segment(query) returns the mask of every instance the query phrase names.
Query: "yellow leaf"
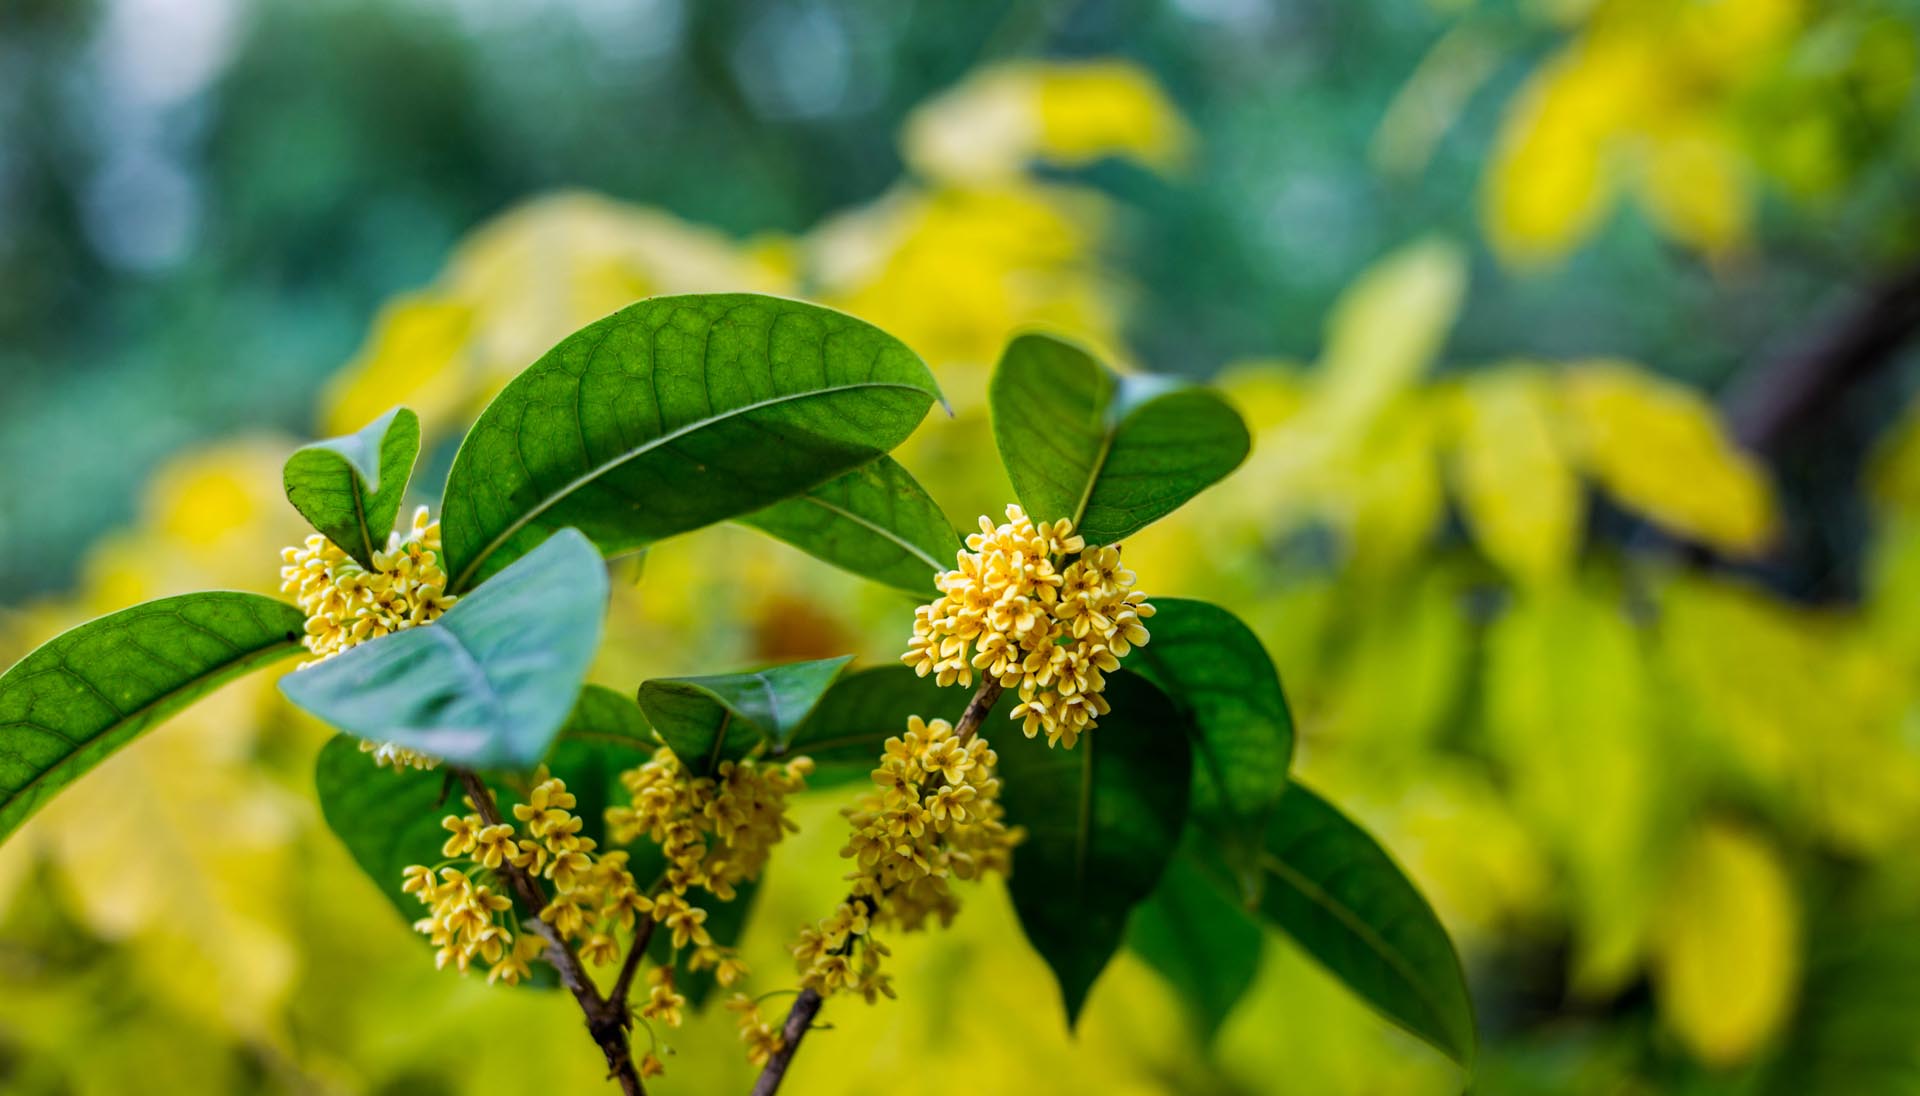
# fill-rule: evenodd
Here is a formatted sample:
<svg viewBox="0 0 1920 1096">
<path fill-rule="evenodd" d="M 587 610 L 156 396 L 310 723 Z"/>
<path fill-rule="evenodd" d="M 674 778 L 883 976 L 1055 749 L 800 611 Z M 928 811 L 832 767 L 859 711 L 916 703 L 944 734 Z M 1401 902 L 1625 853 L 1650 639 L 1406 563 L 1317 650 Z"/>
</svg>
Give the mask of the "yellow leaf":
<svg viewBox="0 0 1920 1096">
<path fill-rule="evenodd" d="M 1658 878 L 1658 812 L 1665 789 L 1651 723 L 1648 671 L 1640 640 L 1614 596 L 1567 585 L 1525 590 L 1488 631 L 1485 681 L 1489 743 L 1508 773 L 1515 805 L 1562 865 L 1575 935 L 1573 982 L 1577 991 L 1593 995 L 1613 992 L 1634 974 L 1644 951 L 1646 904 Z"/>
<path fill-rule="evenodd" d="M 1467 276 L 1465 258 L 1457 247 L 1444 241 L 1426 240 L 1398 250 L 1369 267 L 1341 296 L 1329 318 L 1319 371 L 1316 413 L 1320 427 L 1337 438 L 1364 428 L 1386 403 L 1405 390 L 1431 365 L 1453 326 L 1465 292 Z"/>
<path fill-rule="evenodd" d="M 917 173 L 936 181 L 973 185 L 1007 182 L 1020 174 L 1036 159 L 1071 167 L 1111 156 L 1127 157 L 1163 171 L 1182 164 L 1193 139 L 1184 120 L 1147 71 L 1122 60 L 1096 60 L 1080 62 L 1015 62 L 988 68 L 914 110 L 901 137 L 904 157 Z"/>
<path fill-rule="evenodd" d="M 471 307 L 432 293 L 400 297 L 383 308 L 359 354 L 327 384 L 320 430 L 329 436 L 356 431 L 391 408 L 404 404 L 420 414 L 424 430 L 446 430 L 470 399 L 466 349 L 474 318 Z"/>
<path fill-rule="evenodd" d="M 1608 143 L 1628 126 L 1639 109 L 1637 83 L 1658 75 L 1635 43 L 1610 38 L 1601 42 L 1583 41 L 1537 71 L 1515 97 L 1501 126 L 1493 161 L 1483 185 L 1482 214 L 1493 249 L 1508 262 L 1523 264 L 1556 260 L 1587 236 L 1611 207 L 1618 189 L 1608 157 Z"/>
<path fill-rule="evenodd" d="M 1563 393 L 1582 464 L 1618 502 L 1670 530 L 1731 554 L 1752 556 L 1766 549 L 1776 534 L 1776 508 L 1769 483 L 1757 462 L 1734 446 L 1723 430 L 1710 404 L 1690 389 L 1656 377 L 1632 364 L 1598 360 L 1568 370 Z"/>
<path fill-rule="evenodd" d="M 1728 132 L 1699 118 L 1663 127 L 1651 136 L 1640 184 L 1643 200 L 1656 223 L 1669 235 L 1708 255 L 1725 255 L 1745 242 L 1750 214 L 1750 199 L 1744 171 L 1745 155 Z"/>
<path fill-rule="evenodd" d="M 1655 985 L 1662 1015 L 1693 1054 L 1711 1065 L 1730 1066 L 1749 1059 L 1778 1029 L 1790 1011 L 1799 980 L 1799 908 L 1788 877 L 1773 851 L 1751 833 L 1715 822 L 1698 829 L 1680 853 L 1656 919 L 1654 947 Z"/>
<path fill-rule="evenodd" d="M 1583 531 L 1585 502 L 1582 488 L 1557 435 L 1557 399 L 1548 379 L 1532 369 L 1509 367 L 1477 373 L 1459 386 L 1453 469 L 1463 515 L 1482 551 L 1519 581 L 1548 582 L 1563 577 L 1573 560 Z"/>
</svg>

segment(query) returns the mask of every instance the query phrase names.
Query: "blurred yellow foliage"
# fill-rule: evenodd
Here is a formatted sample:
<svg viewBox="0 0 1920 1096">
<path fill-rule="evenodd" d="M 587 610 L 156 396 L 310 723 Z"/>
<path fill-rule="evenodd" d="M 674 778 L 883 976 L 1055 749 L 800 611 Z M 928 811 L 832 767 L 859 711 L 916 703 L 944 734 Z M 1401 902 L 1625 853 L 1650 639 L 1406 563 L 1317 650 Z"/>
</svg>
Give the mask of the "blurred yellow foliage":
<svg viewBox="0 0 1920 1096">
<path fill-rule="evenodd" d="M 1748 832 L 1724 824 L 1710 823 L 1697 829 L 1680 850 L 1656 920 L 1656 985 L 1663 1014 L 1688 1048 L 1710 1065 L 1727 1066 L 1753 1056 L 1787 1019 L 1799 973 L 1799 910 L 1790 879 L 1771 848 Z"/>
</svg>

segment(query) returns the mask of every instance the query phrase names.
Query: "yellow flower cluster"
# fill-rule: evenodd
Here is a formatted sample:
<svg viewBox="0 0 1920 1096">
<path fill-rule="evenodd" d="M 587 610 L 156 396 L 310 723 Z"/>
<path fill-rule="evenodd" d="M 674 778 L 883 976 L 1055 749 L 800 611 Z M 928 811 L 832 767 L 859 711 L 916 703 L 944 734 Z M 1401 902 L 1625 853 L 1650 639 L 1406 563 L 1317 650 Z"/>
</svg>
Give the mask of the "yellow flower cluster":
<svg viewBox="0 0 1920 1096">
<path fill-rule="evenodd" d="M 362 642 L 436 620 L 458 599 L 445 593 L 447 578 L 439 565 L 440 529 L 425 507 L 417 509 L 406 537 L 396 530 L 389 534 L 387 549 L 374 552 L 370 571 L 323 535 L 311 534 L 302 546 L 283 549 L 282 592 L 291 593 L 307 616 L 304 644 L 314 656 L 301 666 L 315 664 Z M 362 741 L 360 749 L 373 755 L 376 763 L 393 767 L 433 768 L 438 761 L 400 746 Z"/>
<path fill-rule="evenodd" d="M 631 806 L 608 808 L 606 817 L 612 839 L 625 845 L 644 835 L 660 846 L 667 860 L 665 881 L 675 896 L 684 896 L 689 887 L 699 886 L 723 901 L 732 900 L 738 883 L 757 877 L 775 845 L 796 826 L 786 817 L 786 796 L 804 789 L 805 776 L 812 771 L 812 760 L 801 756 L 779 766 L 747 760 L 721 762 L 713 776 L 693 778 L 670 749 L 661 748 L 644 764 L 621 774 L 620 778 L 631 797 Z M 676 947 L 685 944 L 676 928 Z"/>
<path fill-rule="evenodd" d="M 1120 659 L 1150 638 L 1143 621 L 1155 613 L 1143 593 L 1130 590 L 1136 576 L 1122 567 L 1117 546 L 1088 548 L 1067 519 L 1037 526 L 1018 506 L 1008 506 L 1007 522 L 995 527 L 986 516 L 957 557 L 957 567 L 937 577 L 941 597 L 917 610 L 913 636 L 903 660 L 921 676 L 934 675 L 939 685 L 972 685 L 976 669 L 1005 688 L 1018 689 L 1019 704 L 1011 711 L 1029 738 L 1045 730 L 1049 744 L 1070 747 L 1109 710 L 1103 696 L 1105 674 L 1118 668 Z"/>
<path fill-rule="evenodd" d="M 453 867 L 442 868 L 437 877 L 431 868 L 414 864 L 403 871 L 403 889 L 429 907 L 430 915 L 414 924 L 417 930 L 429 936 L 436 948 L 436 966 L 443 969 L 451 962 L 464 974 L 476 958 L 490 964 L 488 982 L 500 980 L 513 984 L 530 975 L 529 961 L 540 954 L 544 943 L 534 933 L 516 935 L 498 921 L 498 915 L 511 909 L 511 900 L 485 884 L 476 884 L 467 872 Z"/>
<path fill-rule="evenodd" d="M 735 993 L 727 1003 L 727 1008 L 738 1014 L 741 1040 L 746 1046 L 748 1061 L 757 1068 L 764 1067 L 769 1059 L 785 1047 L 785 1041 L 781 1033 L 763 1018 L 758 1001 L 742 993 Z"/>
<path fill-rule="evenodd" d="M 959 909 L 949 880 L 977 878 L 990 871 L 1009 872 L 1012 848 L 1024 834 L 1005 825 L 994 768 L 998 757 L 983 738 L 962 742 L 949 722 L 910 717 L 906 735 L 887 740 L 880 767 L 871 774 L 877 789 L 845 813 L 853 829 L 842 856 L 855 861 L 850 895 L 828 918 L 803 931 L 793 950 L 805 985 L 825 995 L 849 989 L 873 1001 L 880 995 L 894 996 L 889 979 L 879 968 L 888 951 L 872 934 L 876 922 L 912 932 L 936 914 L 945 926 Z"/>
<path fill-rule="evenodd" d="M 664 921 L 654 902 L 637 885 L 627 867 L 628 853 L 616 850 L 595 856 L 596 841 L 581 834 L 583 820 L 571 811 L 577 800 L 558 778 L 542 778 L 525 801 L 512 807 L 518 825 L 503 822 L 489 826 L 478 813 L 446 816 L 441 825 L 450 832 L 441 855 L 465 861 L 466 868 L 442 867 L 437 885 L 432 869 L 417 865 L 405 869 L 403 889 L 420 897 L 434 912 L 414 926 L 441 947 L 440 965 L 451 961 L 464 971 L 476 956 L 495 965 L 488 978 L 514 982 L 527 976 L 526 961 L 540 953 L 540 939 L 529 932 L 519 935 L 520 947 L 504 953 L 490 945 L 514 943 L 514 936 L 494 915 L 510 912 L 512 901 L 483 884 L 470 884 L 473 874 L 496 878 L 505 865 L 551 880 L 556 892 L 539 915 L 590 964 L 605 965 L 619 960 L 617 929 L 632 929 L 638 916 L 650 912 Z"/>
</svg>

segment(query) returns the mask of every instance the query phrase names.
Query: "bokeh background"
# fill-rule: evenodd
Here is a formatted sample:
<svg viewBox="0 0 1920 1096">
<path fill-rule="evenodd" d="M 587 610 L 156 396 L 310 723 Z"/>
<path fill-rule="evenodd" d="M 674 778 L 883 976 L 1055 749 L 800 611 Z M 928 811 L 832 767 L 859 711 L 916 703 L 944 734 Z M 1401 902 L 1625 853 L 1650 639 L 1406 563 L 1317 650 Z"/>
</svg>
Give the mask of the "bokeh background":
<svg viewBox="0 0 1920 1096">
<path fill-rule="evenodd" d="M 1010 498 L 984 427 L 983 381 L 1010 332 L 1041 324 L 1089 341 L 1126 366 L 1217 380 L 1256 428 L 1255 455 L 1240 473 L 1128 547 L 1144 589 L 1233 605 L 1274 654 L 1301 726 L 1300 772 L 1367 822 L 1427 891 L 1464 952 L 1483 1031 L 1477 1092 L 1879 1093 L 1920 1087 L 1920 412 L 1920 5 L 1908 0 L 1231 0 L 890 3 L 826 0 L 6 0 L 0 28 L 0 664 L 80 618 L 190 588 L 275 588 L 279 547 L 303 532 L 278 488 L 285 453 L 406 402 L 427 426 L 421 501 L 431 502 L 462 428 L 505 381 L 566 332 L 647 293 L 757 288 L 842 306 L 906 339 L 932 363 L 953 403 L 899 453 L 963 526 Z M 445 974 L 324 829 L 309 784 L 323 729 L 295 716 L 264 679 L 233 686 L 114 758 L 0 848 L 0 1089 L 10 1093 L 597 1091 L 600 1072 L 569 1001 Z M 1098 985 L 1074 1037 L 998 886 L 980 887 L 952 932 L 899 942 L 899 1003 L 835 1003 L 790 1080 L 796 1093 L 1452 1093 L 1469 1080 L 1361 1006 L 1277 936 L 1247 993 L 1226 1016 L 1196 1013 L 1166 976 L 1124 954 Z M 890 659 L 906 632 L 908 604 L 727 526 L 668 542 L 622 570 L 600 682 L 843 653 Z M 837 898 L 838 802 L 817 795 L 770 873 L 745 944 L 761 990 L 789 982 L 783 944 Z M 730 1017 L 720 1008 L 676 1037 L 662 1093 L 745 1090 Z"/>
</svg>

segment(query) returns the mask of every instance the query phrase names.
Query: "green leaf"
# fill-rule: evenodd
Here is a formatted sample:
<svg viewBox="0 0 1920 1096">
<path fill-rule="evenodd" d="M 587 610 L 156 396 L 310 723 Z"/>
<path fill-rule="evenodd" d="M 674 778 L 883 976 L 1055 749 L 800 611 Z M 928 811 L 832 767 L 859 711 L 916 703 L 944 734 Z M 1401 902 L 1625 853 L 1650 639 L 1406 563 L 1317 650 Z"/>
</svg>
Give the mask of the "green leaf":
<svg viewBox="0 0 1920 1096">
<path fill-rule="evenodd" d="M 1203 1038 L 1210 1041 L 1256 978 L 1264 937 L 1258 924 L 1220 889 L 1201 867 L 1185 856 L 1174 857 L 1154 894 L 1136 909 L 1128 928 L 1127 946 L 1154 967 L 1181 996 Z"/>
<path fill-rule="evenodd" d="M 446 815 L 470 813 L 461 789 L 448 771 L 395 770 L 375 764 L 351 735 L 337 735 L 320 750 L 315 767 L 315 789 L 324 820 L 357 864 L 409 926 L 426 914 L 426 905 L 401 890 L 404 869 L 411 865 L 436 865 L 443 860 L 442 850 L 449 833 L 440 824 Z M 550 967 L 535 963 L 531 980 L 521 984 L 532 988 L 555 988 L 559 981 Z M 523 920 L 537 914 L 515 898 L 515 910 Z M 512 800 L 497 782 L 488 783 L 502 804 Z M 422 948 L 431 946 L 425 936 L 419 935 Z M 511 890 L 497 884 L 497 889 L 511 897 Z M 597 820 L 586 818 L 590 828 Z"/>
<path fill-rule="evenodd" d="M 420 900 L 401 891 L 403 869 L 412 864 L 433 865 L 442 861 L 441 849 L 449 833 L 440 824 L 445 815 L 466 813 L 459 788 L 447 771 L 397 770 L 375 764 L 352 735 L 337 735 L 320 750 L 315 769 L 315 787 L 324 819 L 360 867 L 409 923 L 424 915 Z"/>
<path fill-rule="evenodd" d="M 458 765 L 476 768 L 528 768 L 539 762 L 573 708 L 587 670 L 597 650 L 608 598 L 607 568 L 591 544 L 579 532 L 564 529 L 458 603 L 436 622 L 372 640 L 281 679 L 280 688 L 292 702 L 340 729 L 370 740 L 395 743 Z"/>
<path fill-rule="evenodd" d="M 950 520 L 910 473 L 890 457 L 885 457 L 814 489 L 739 520 L 840 568 L 923 598 L 936 592 L 935 574 L 951 568 L 961 541 Z"/>
<path fill-rule="evenodd" d="M 831 659 L 793 663 L 743 673 L 648 680 L 639 687 L 638 703 L 658 734 L 688 769 L 702 775 L 711 774 L 722 761 L 739 759 L 763 741 L 776 749 L 788 740 L 852 657 L 843 656 Z"/>
<path fill-rule="evenodd" d="M 1128 657 L 1128 667 L 1155 682 L 1191 718 L 1195 758 L 1192 811 L 1195 823 L 1218 841 L 1219 850 L 1247 884 L 1253 880 L 1268 818 L 1285 789 L 1293 742 L 1292 721 L 1277 673 L 1260 640 L 1233 613 L 1204 601 L 1156 598 L 1150 642 Z"/>
<path fill-rule="evenodd" d="M 749 293 L 661 297 L 642 301 L 574 333 L 514 380 L 481 415 L 454 459 L 445 494 L 442 527 L 452 589 L 461 592 L 532 548 L 558 527 L 576 526 L 608 556 L 632 550 L 674 534 L 754 512 L 869 463 L 907 438 L 940 393 L 926 365 L 904 344 L 860 320 L 810 304 Z"/>
<path fill-rule="evenodd" d="M 619 779 L 621 773 L 647 762 L 661 743 L 632 697 L 597 684 L 585 685 L 545 760 L 551 775 L 562 779 L 578 800 L 574 813 L 584 820 L 584 832 L 606 848 L 604 812 L 608 806 L 627 803 L 628 796 Z M 640 879 L 643 886 L 651 880 Z"/>
<path fill-rule="evenodd" d="M 316 530 L 369 569 L 373 567 L 372 553 L 383 548 L 394 525 L 420 448 L 420 424 L 414 412 L 402 406 L 380 417 L 355 434 L 315 442 L 294 452 L 286 462 L 282 480 L 288 500 Z"/>
<path fill-rule="evenodd" d="M 1267 880 L 1259 911 L 1346 985 L 1384 1015 L 1464 1065 L 1471 1062 L 1475 1045 L 1475 1023 L 1461 965 L 1446 931 L 1423 896 L 1371 836 L 1314 793 L 1296 782 L 1289 787 L 1272 819 L 1263 864 Z"/>
<path fill-rule="evenodd" d="M 995 439 L 1019 499 L 1035 521 L 1071 518 L 1089 544 L 1113 544 L 1166 515 L 1235 469 L 1249 452 L 1250 436 L 1236 411 L 1217 394 L 1163 377 L 1117 376 L 1076 345 L 1042 334 L 1025 334 L 1010 342 L 991 381 L 990 394 Z"/>
<path fill-rule="evenodd" d="M 306 619 L 298 609 L 270 598 L 240 592 L 201 592 L 166 598 L 131 607 L 81 625 L 47 642 L 0 676 L 0 838 L 4 838 L 63 787 L 82 776 L 136 736 L 231 679 L 299 651 Z"/>
<path fill-rule="evenodd" d="M 824 787 L 854 779 L 865 779 L 877 765 L 886 739 L 905 733 L 909 716 L 957 722 L 970 700 L 970 689 L 939 687 L 932 677 L 920 677 L 905 665 L 886 665 L 849 673 L 833 684 L 787 742 L 773 752 L 774 756 L 807 755 L 817 766 L 807 780 L 810 787 Z"/>
<path fill-rule="evenodd" d="M 1090 987 L 1121 942 L 1131 910 L 1153 892 L 1180 838 L 1188 802 L 1191 759 L 1181 716 L 1170 700 L 1144 678 L 1122 671 L 1109 676 L 1105 694 L 1113 710 L 1071 750 L 1048 748 L 1043 737 L 1028 739 L 1012 728 L 994 737 L 1009 823 L 1026 827 L 1028 838 L 1016 848 L 1009 890 L 1026 935 L 1052 968 L 1061 989 L 1070 1025 L 1076 1020 Z"/>
</svg>

